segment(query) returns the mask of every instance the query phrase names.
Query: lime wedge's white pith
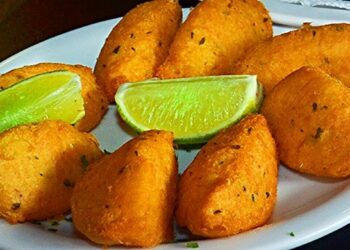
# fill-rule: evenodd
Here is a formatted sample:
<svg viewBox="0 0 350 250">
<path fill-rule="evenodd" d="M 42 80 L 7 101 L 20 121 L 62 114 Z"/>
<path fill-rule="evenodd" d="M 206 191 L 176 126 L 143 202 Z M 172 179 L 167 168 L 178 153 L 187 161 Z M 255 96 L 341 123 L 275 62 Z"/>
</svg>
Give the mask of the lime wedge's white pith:
<svg viewBox="0 0 350 250">
<path fill-rule="evenodd" d="M 54 71 L 37 75 L 19 82 L 1 91 L 0 92 L 0 132 L 15 126 L 37 122 L 47 119 L 64 121 L 68 123 L 73 124 L 80 120 L 85 115 L 84 102 L 81 92 L 81 84 L 79 75 L 68 71 Z"/>
<path fill-rule="evenodd" d="M 215 76 L 162 80 L 151 80 L 135 83 L 128 83 L 121 86 L 117 92 L 115 97 L 119 114 L 132 127 L 140 132 L 152 129 L 168 130 L 174 132 L 175 141 L 180 144 L 188 144 L 201 143 L 206 141 L 220 130 L 238 121 L 246 114 L 257 111 L 262 98 L 262 88 L 258 83 L 255 75 L 237 75 L 233 76 Z"/>
</svg>

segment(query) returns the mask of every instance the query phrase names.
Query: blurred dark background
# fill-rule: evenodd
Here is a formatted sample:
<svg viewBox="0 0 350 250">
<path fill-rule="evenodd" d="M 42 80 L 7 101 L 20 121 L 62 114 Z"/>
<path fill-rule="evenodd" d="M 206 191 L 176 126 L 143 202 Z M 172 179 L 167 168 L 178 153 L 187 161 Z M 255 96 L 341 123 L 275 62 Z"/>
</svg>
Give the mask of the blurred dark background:
<svg viewBox="0 0 350 250">
<path fill-rule="evenodd" d="M 145 2 L 145 0 L 83 0 L 0 0 L 0 61 L 25 48 L 48 38 L 66 31 L 92 23 L 117 17 L 122 16 L 129 10 L 139 3 Z M 183 7 L 188 7 L 197 3 L 197 1 L 191 0 L 182 0 L 181 3 Z"/>
<path fill-rule="evenodd" d="M 0 0 L 0 61 L 1 61 L 23 49 L 48 38 L 73 29 L 89 24 L 117 17 L 122 16 L 129 10 L 138 4 L 146 0 L 137 0 L 64 0 Z M 311 249 L 315 250 L 324 249 L 350 249 L 350 224 L 344 228 L 313 242 L 303 246 L 297 249 Z M 195 6 L 198 1 L 192 0 L 182 0 L 180 2 L 183 7 Z M 264 239 L 261 239 L 262 247 Z"/>
</svg>

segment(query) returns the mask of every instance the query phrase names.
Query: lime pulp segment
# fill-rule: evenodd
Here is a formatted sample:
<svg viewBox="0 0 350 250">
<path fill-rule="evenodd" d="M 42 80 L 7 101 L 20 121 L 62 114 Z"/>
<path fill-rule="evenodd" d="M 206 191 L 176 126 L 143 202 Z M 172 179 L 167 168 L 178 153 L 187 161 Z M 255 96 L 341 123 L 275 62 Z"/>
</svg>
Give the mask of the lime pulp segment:
<svg viewBox="0 0 350 250">
<path fill-rule="evenodd" d="M 37 122 L 48 119 L 55 120 L 61 120 L 73 124 L 80 120 L 85 115 L 84 102 L 81 92 L 81 84 L 79 75 L 68 71 L 54 71 L 37 75 L 19 82 L 1 91 L 0 92 L 0 132 L 19 125 Z"/>
<path fill-rule="evenodd" d="M 130 83 L 122 85 L 119 89 L 115 97 L 119 112 L 122 118 L 131 126 L 135 129 L 140 132 L 152 129 L 157 129 L 173 131 L 175 136 L 175 140 L 180 144 L 188 144 L 204 142 L 220 130 L 236 122 L 248 113 L 257 111 L 262 96 L 261 87 L 257 82 L 256 76 L 252 75 L 236 75 L 234 76 L 216 76 L 162 80 L 152 80 L 136 83 Z"/>
</svg>

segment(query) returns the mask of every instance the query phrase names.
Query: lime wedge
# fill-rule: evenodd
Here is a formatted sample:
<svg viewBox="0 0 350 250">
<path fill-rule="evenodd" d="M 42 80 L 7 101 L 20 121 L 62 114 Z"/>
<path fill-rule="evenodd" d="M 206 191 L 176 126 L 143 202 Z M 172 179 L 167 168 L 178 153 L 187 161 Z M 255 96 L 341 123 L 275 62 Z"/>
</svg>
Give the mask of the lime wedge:
<svg viewBox="0 0 350 250">
<path fill-rule="evenodd" d="M 79 75 L 68 71 L 55 71 L 37 75 L 19 82 L 1 91 L 0 92 L 0 132 L 19 125 L 37 122 L 48 119 L 53 120 L 61 120 L 73 124 L 80 120 L 85 115 L 84 102 L 81 92 L 81 84 Z"/>
<path fill-rule="evenodd" d="M 126 123 L 139 132 L 154 129 L 166 130 L 174 132 L 175 142 L 179 144 L 195 144 L 205 142 L 222 129 L 227 127 L 239 121 L 242 117 L 251 112 L 257 112 L 260 106 L 263 97 L 262 88 L 255 75 L 232 75 L 230 76 L 211 76 L 179 79 L 157 80 L 149 80 L 142 82 L 125 84 L 120 87 L 115 96 L 118 112 Z"/>
</svg>

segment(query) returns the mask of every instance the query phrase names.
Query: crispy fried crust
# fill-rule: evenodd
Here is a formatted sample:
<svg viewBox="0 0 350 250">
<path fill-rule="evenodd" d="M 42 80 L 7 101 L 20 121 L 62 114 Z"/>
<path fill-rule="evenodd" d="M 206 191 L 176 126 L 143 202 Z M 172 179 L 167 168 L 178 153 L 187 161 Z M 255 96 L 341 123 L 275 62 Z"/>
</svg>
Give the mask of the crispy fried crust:
<svg viewBox="0 0 350 250">
<path fill-rule="evenodd" d="M 304 66 L 314 66 L 319 67 L 336 78 L 340 79 L 345 85 L 350 86 L 350 64 L 348 64 L 350 47 L 350 24 L 333 24 L 324 26 L 314 27 L 305 24 L 301 29 L 280 35 L 267 40 L 259 44 L 247 52 L 244 58 L 237 63 L 233 68 L 233 73 L 238 74 L 258 74 L 258 80 L 263 84 L 266 93 L 268 94 L 276 84 L 292 72 Z"/>
<path fill-rule="evenodd" d="M 6 88 L 23 79 L 28 78 L 41 73 L 60 70 L 67 70 L 77 74 L 80 76 L 82 85 L 82 95 L 84 100 L 85 116 L 79 121 L 75 125 L 76 128 L 81 131 L 89 131 L 96 127 L 100 122 L 108 107 L 108 103 L 106 98 L 103 92 L 100 87 L 96 84 L 95 77 L 92 73 L 90 68 L 84 66 L 78 65 L 70 65 L 58 63 L 41 63 L 39 64 L 26 66 L 24 67 L 12 70 L 0 76 L 0 87 Z"/>
<path fill-rule="evenodd" d="M 304 67 L 291 74 L 279 83 L 265 100 L 262 109 L 262 113 L 266 116 L 278 146 L 280 158 L 283 163 L 289 167 L 298 171 L 311 174 L 318 176 L 333 177 L 345 177 L 350 175 L 350 156 L 349 152 L 350 144 L 350 90 L 338 80 L 333 78 L 318 68 Z"/>
<path fill-rule="evenodd" d="M 269 14 L 262 4 L 256 0 L 205 0 L 193 9 L 186 20 L 177 33 L 169 51 L 169 55 L 166 60 L 157 71 L 157 76 L 163 79 L 209 75 L 219 75 L 231 73 L 234 62 L 245 53 L 246 50 L 257 43 L 272 36 L 272 23 Z"/>
<path fill-rule="evenodd" d="M 70 125 L 59 121 L 46 121 L 36 125 L 15 127 L 1 134 L 0 135 L 0 217 L 5 218 L 8 222 L 13 223 L 45 219 L 62 214 L 70 209 L 70 200 L 74 184 L 82 175 L 84 170 L 81 159 L 83 156 L 85 161 L 92 162 L 102 156 L 96 140 L 92 135 L 80 132 Z"/>
<path fill-rule="evenodd" d="M 129 82 L 134 82 L 148 79 L 154 77 L 156 68 L 164 61 L 167 55 L 170 44 L 180 24 L 182 16 L 181 8 L 177 0 L 154 0 L 139 5 L 124 16 L 122 20 L 115 26 L 109 35 L 101 51 L 95 67 L 95 72 L 98 84 L 104 88 L 110 102 L 114 102 L 114 96 L 118 88 L 122 83 Z"/>
<path fill-rule="evenodd" d="M 275 144 L 267 126 L 265 118 L 260 115 L 248 116 L 238 124 L 227 129 L 216 136 L 203 147 L 195 159 L 180 178 L 176 216 L 177 221 L 180 226 L 186 226 L 194 234 L 206 237 L 221 237 L 235 234 L 263 225 L 271 215 L 276 201 L 277 189 L 277 164 Z"/>
<path fill-rule="evenodd" d="M 177 165 L 173 145 L 173 136 L 171 132 L 155 131 L 149 131 L 142 134 L 125 144 L 113 154 L 107 156 L 93 165 L 75 187 L 72 199 L 72 212 L 74 224 L 78 230 L 94 242 L 106 245 L 125 245 L 147 247 L 172 240 L 173 236 L 172 222 L 176 191 Z"/>
</svg>

